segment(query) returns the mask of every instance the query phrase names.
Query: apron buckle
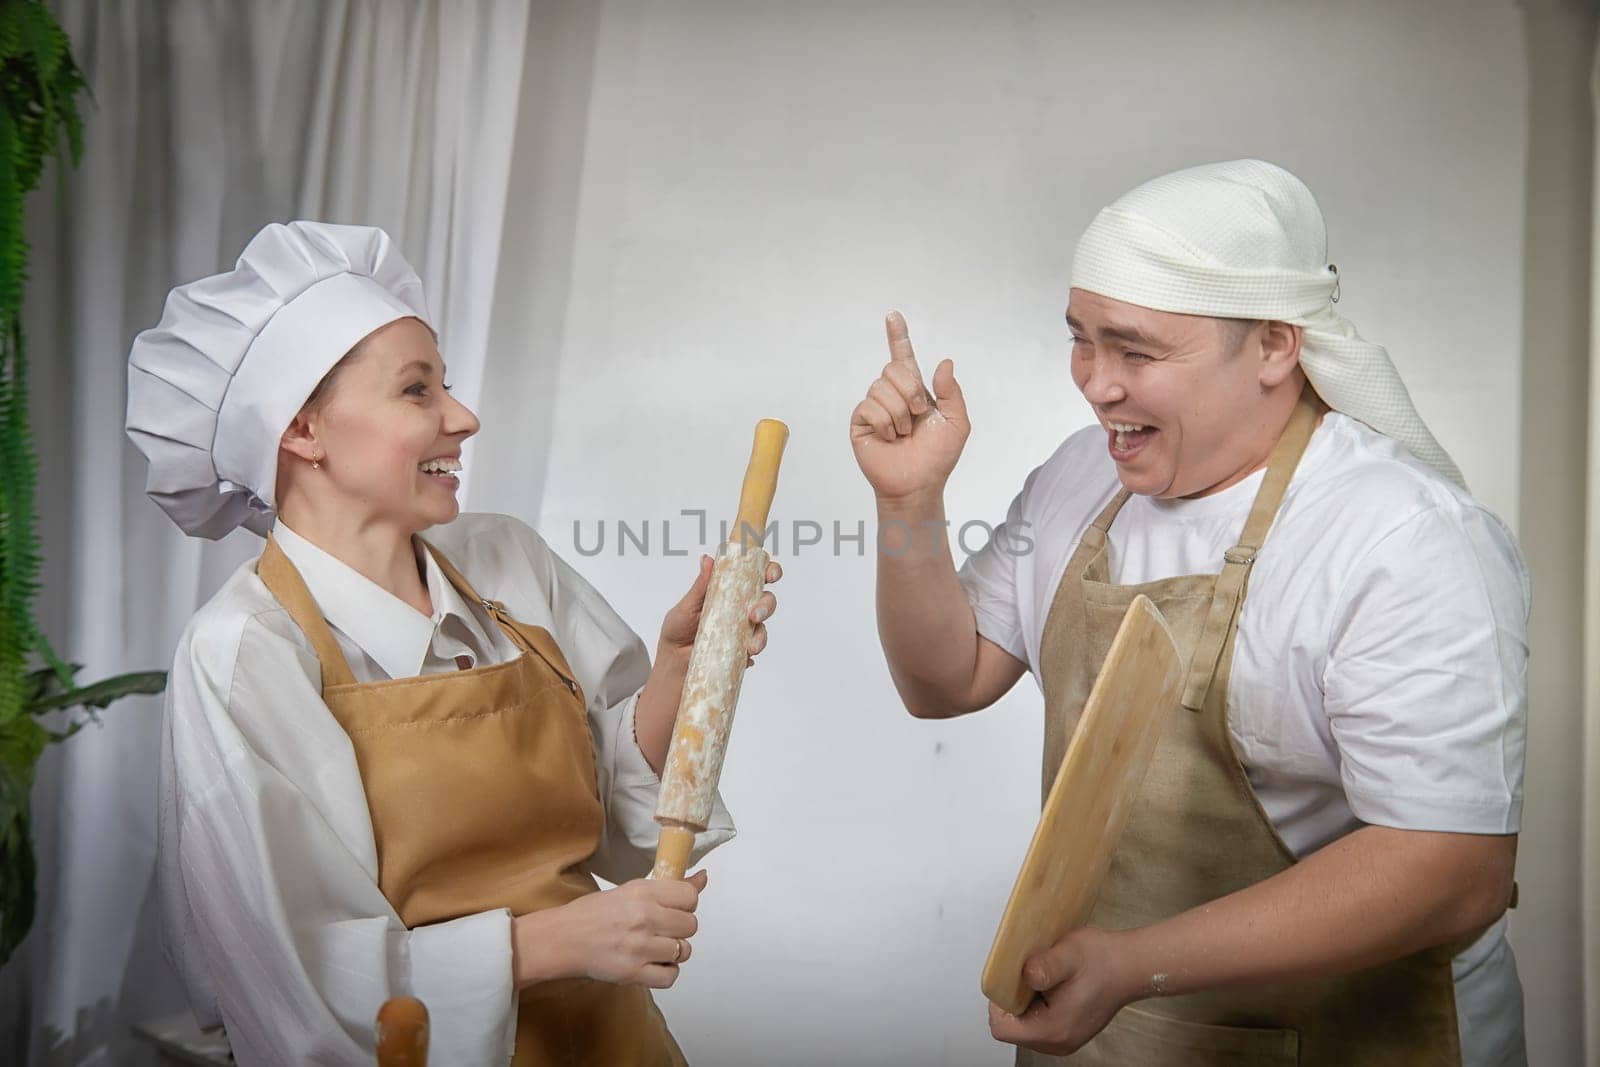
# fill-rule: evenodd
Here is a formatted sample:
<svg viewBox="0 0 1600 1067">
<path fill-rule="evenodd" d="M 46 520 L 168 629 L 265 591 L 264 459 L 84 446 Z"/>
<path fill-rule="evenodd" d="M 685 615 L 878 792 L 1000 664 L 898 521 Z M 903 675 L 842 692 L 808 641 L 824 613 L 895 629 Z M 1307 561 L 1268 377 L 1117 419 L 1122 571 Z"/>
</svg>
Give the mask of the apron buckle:
<svg viewBox="0 0 1600 1067">
<path fill-rule="evenodd" d="M 1244 545 L 1237 545 L 1224 552 L 1224 558 L 1227 563 L 1247 566 L 1251 565 L 1256 557 L 1256 548 Z"/>
</svg>

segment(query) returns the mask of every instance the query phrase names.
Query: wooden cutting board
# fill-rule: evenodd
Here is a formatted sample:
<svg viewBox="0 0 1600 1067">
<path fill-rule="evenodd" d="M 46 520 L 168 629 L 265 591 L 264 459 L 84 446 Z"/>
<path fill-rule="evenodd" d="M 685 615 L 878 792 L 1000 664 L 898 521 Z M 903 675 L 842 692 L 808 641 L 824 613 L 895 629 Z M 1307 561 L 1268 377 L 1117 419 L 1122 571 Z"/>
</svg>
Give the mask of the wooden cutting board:
<svg viewBox="0 0 1600 1067">
<path fill-rule="evenodd" d="M 1168 715 L 1179 705 L 1183 681 L 1183 662 L 1164 618 L 1149 599 L 1139 595 L 1126 612 L 1067 749 L 1006 908 L 982 976 L 982 990 L 990 1000 L 1016 1015 L 1025 1010 L 1034 996 L 1021 975 L 1026 960 L 1087 920 Z"/>
</svg>

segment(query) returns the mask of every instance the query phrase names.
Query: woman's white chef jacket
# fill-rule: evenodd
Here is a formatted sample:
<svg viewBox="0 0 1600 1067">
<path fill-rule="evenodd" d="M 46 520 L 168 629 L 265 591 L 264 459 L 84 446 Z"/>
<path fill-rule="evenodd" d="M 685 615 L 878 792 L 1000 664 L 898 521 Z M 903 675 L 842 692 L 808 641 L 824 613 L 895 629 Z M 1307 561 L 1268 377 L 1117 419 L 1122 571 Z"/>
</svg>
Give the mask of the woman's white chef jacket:
<svg viewBox="0 0 1600 1067">
<path fill-rule="evenodd" d="M 191 621 L 179 644 L 168 686 L 162 763 L 158 862 L 166 944 L 202 1026 L 248 1019 L 251 1025 L 229 1026 L 240 1063 L 373 1063 L 375 1012 L 390 995 L 415 995 L 430 1008 L 433 1060 L 464 1067 L 501 1061 L 515 1023 L 509 911 L 491 911 L 408 931 L 377 887 L 377 859 L 368 810 L 349 739 L 320 699 L 320 668 L 308 641 L 259 579 L 253 561 L 241 567 Z M 650 668 L 646 647 L 601 596 L 524 524 L 504 515 L 468 514 L 423 535 L 461 569 L 482 596 L 501 601 L 515 618 L 547 628 L 562 648 L 587 698 L 606 828 L 590 869 L 613 883 L 644 876 L 652 865 L 658 828 L 652 818 L 659 782 L 633 741 L 633 709 Z M 428 618 L 278 523 L 274 534 L 326 616 L 358 682 L 456 669 L 458 655 L 486 665 L 511 659 L 517 651 L 480 606 L 466 602 L 422 552 L 434 615 Z M 710 828 L 696 840 L 696 857 L 734 835 L 719 797 Z M 240 1047 L 245 1033 L 275 1034 L 272 1048 Z"/>
</svg>

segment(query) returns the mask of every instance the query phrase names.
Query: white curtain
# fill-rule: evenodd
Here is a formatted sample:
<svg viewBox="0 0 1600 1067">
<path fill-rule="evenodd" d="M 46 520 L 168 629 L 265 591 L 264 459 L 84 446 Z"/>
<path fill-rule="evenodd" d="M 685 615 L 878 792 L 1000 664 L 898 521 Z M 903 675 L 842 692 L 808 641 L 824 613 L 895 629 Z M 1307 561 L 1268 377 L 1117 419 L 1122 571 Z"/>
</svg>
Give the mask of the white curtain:
<svg viewBox="0 0 1600 1067">
<path fill-rule="evenodd" d="M 187 541 L 143 495 L 143 463 L 122 435 L 126 355 L 133 333 L 155 323 L 170 286 L 226 268 L 262 223 L 299 217 L 384 226 L 425 281 L 457 395 L 476 405 L 483 376 L 528 34 L 528 6 L 516 0 L 251 0 L 53 0 L 93 91 L 82 167 L 58 181 L 53 173 L 28 205 L 34 253 L 27 322 L 36 377 L 35 409 L 42 455 L 41 503 L 48 561 L 41 619 L 63 655 L 83 663 L 85 680 L 131 669 L 165 668 L 187 617 L 260 542 L 242 533 L 214 545 Z M 154 1063 L 150 1051 L 129 1043 L 129 1023 L 185 1006 L 159 954 L 152 881 L 160 700 L 113 705 L 103 722 L 45 757 L 34 794 L 41 902 L 36 927 L 3 984 L 19 1034 L 0 1046 L 0 1061 L 27 1044 L 31 1064 Z"/>
</svg>

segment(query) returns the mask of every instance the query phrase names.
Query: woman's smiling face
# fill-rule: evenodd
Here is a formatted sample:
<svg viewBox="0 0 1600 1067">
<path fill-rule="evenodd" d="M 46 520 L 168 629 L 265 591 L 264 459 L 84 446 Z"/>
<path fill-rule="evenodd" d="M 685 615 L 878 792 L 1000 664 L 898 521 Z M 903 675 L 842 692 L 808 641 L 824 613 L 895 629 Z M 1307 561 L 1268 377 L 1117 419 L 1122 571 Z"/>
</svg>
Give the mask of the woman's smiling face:
<svg viewBox="0 0 1600 1067">
<path fill-rule="evenodd" d="M 320 473 L 342 506 L 356 509 L 364 524 L 393 524 L 412 533 L 453 520 L 460 511 L 456 495 L 462 443 L 480 428 L 476 415 L 450 395 L 444 381 L 445 367 L 429 328 L 415 318 L 403 318 L 382 327 L 361 341 L 308 405 L 307 420 L 321 448 Z"/>
</svg>

